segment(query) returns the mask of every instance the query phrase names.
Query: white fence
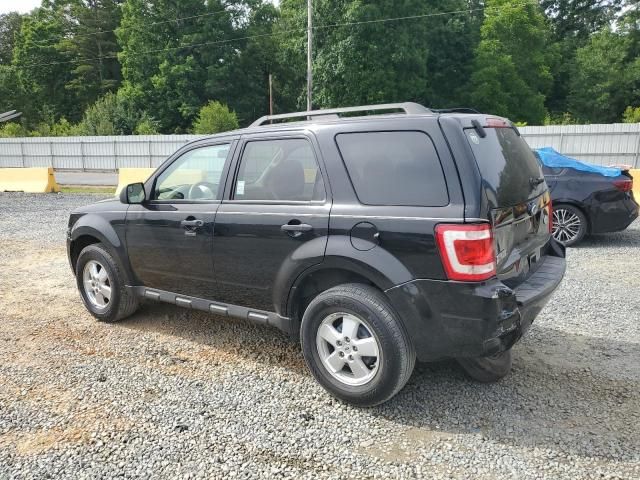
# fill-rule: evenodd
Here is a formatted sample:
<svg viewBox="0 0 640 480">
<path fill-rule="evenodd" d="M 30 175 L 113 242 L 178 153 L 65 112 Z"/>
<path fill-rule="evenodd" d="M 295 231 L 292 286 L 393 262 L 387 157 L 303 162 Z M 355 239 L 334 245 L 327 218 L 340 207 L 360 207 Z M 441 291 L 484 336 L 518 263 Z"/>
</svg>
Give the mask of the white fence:
<svg viewBox="0 0 640 480">
<path fill-rule="evenodd" d="M 187 142 L 202 137 L 195 135 L 141 135 L 143 136 L 49 137 L 15 138 L 0 138 L 0 167 L 52 167 L 57 169 L 115 171 L 119 168 L 130 167 L 157 167 L 171 154 Z"/>
<path fill-rule="evenodd" d="M 192 135 L 153 135 L 146 136 L 74 137 L 44 137 L 0 139 L 0 167 L 38 167 L 45 166 L 61 169 L 113 171 L 122 167 L 156 167 L 172 153 L 185 143 L 200 137 Z M 601 125 L 581 125 L 520 127 L 523 136 L 532 148 L 550 146 L 567 155 L 589 162 L 602 165 L 623 164 L 640 167 L 640 124 L 605 124 Z"/>
<path fill-rule="evenodd" d="M 588 162 L 606 166 L 614 164 L 625 164 L 640 168 L 640 123 L 633 124 L 605 124 L 521 127 L 520 130 L 529 145 L 533 148 L 549 146 L 566 155 Z"/>
</svg>

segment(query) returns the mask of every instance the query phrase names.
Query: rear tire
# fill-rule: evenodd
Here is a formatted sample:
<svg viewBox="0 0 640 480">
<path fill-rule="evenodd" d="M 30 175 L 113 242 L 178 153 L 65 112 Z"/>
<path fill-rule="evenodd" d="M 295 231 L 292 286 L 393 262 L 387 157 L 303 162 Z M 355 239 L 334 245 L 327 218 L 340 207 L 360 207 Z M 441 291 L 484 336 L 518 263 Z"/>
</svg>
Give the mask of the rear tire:
<svg viewBox="0 0 640 480">
<path fill-rule="evenodd" d="M 512 356 L 511 349 L 488 357 L 464 358 L 457 358 L 458 362 L 469 376 L 475 380 L 485 383 L 490 383 L 495 382 L 503 378 L 510 372 L 512 365 Z"/>
<path fill-rule="evenodd" d="M 399 319 L 382 292 L 370 286 L 359 284 L 344 284 L 325 291 L 312 300 L 306 309 L 301 326 L 301 339 L 303 354 L 308 367 L 316 379 L 327 391 L 340 400 L 362 407 L 370 407 L 387 401 L 399 392 L 409 380 L 415 364 L 415 350 Z"/>
<path fill-rule="evenodd" d="M 139 299 L 131 290 L 126 287 L 126 277 L 110 253 L 101 243 L 86 246 L 81 252 L 76 263 L 76 282 L 83 301 L 88 311 L 98 320 L 106 322 L 117 322 L 133 314 L 139 308 Z"/>
<path fill-rule="evenodd" d="M 567 247 L 574 246 L 583 239 L 587 232 L 588 222 L 586 217 L 582 211 L 576 207 L 568 204 L 559 204 L 553 206 L 553 235 L 556 240 Z"/>
</svg>

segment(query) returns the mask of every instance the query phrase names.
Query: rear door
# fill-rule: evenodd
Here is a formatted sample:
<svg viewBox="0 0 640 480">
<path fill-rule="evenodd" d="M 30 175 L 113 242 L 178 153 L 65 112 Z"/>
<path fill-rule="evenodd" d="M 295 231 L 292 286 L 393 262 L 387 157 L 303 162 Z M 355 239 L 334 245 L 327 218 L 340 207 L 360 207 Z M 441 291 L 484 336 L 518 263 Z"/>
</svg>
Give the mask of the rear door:
<svg viewBox="0 0 640 480">
<path fill-rule="evenodd" d="M 549 215 L 550 195 L 539 163 L 531 149 L 515 130 L 506 123 L 498 119 L 488 119 L 495 121 L 484 127 L 484 138 L 476 128 L 465 128 L 465 134 L 472 150 L 482 178 L 484 192 L 490 211 L 490 219 L 494 227 L 498 268 L 498 274 L 503 280 L 526 278 L 530 271 L 534 269 L 550 236 L 550 219 Z"/>
<path fill-rule="evenodd" d="M 216 299 L 225 303 L 268 311 L 277 311 L 282 295 L 274 289 L 310 266 L 322 261 L 326 245 L 331 202 L 314 139 L 311 134 L 271 133 L 244 136 L 238 148 L 232 174 L 225 190 L 225 198 L 217 212 L 215 225 L 214 258 L 217 286 Z"/>
</svg>

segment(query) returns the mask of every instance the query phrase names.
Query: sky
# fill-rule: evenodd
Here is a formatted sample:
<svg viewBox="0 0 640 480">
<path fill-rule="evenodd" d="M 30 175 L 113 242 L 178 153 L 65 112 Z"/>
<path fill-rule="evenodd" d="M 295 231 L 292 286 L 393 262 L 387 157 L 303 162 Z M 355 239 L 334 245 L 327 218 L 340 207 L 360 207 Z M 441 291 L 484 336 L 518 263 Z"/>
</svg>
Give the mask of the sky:
<svg viewBox="0 0 640 480">
<path fill-rule="evenodd" d="M 41 4 L 41 0 L 0 0 L 0 14 L 9 12 L 13 11 L 17 11 L 21 13 L 25 13 L 30 11 Z"/>
<path fill-rule="evenodd" d="M 12 11 L 17 11 L 21 13 L 25 13 L 30 11 L 41 4 L 41 0 L 0 0 L 0 14 L 6 13 Z M 280 0 L 271 0 L 274 4 L 278 5 Z"/>
</svg>

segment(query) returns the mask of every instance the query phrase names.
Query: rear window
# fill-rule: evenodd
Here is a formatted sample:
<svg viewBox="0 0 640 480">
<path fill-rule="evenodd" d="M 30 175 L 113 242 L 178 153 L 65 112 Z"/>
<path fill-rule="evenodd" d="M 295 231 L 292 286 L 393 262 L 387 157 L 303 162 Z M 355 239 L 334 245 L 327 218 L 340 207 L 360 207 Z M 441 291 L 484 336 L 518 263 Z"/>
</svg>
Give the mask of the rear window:
<svg viewBox="0 0 640 480">
<path fill-rule="evenodd" d="M 485 128 L 486 138 L 481 138 L 474 129 L 466 129 L 465 133 L 472 149 L 481 174 L 487 186 L 495 192 L 498 206 L 508 206 L 515 205 L 543 193 L 546 187 L 545 183 L 538 180 L 544 178 L 539 163 L 530 147 L 512 128 Z"/>
<path fill-rule="evenodd" d="M 337 134 L 336 141 L 350 178 L 360 202 L 367 205 L 412 206 L 443 206 L 449 203 L 448 193 L 441 164 L 431 138 L 423 132 L 411 131 L 393 131 Z"/>
</svg>

